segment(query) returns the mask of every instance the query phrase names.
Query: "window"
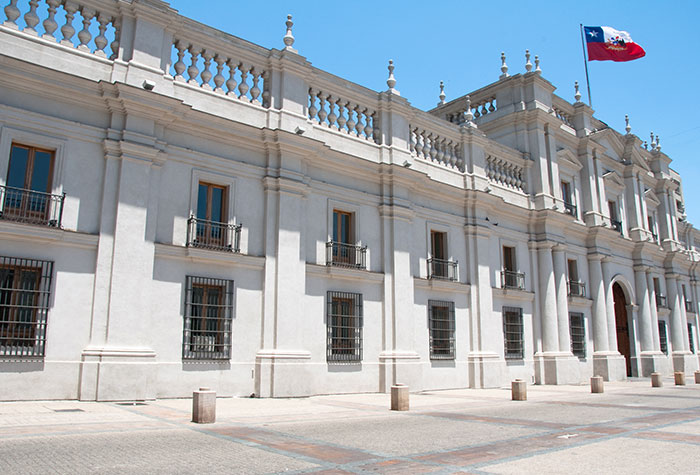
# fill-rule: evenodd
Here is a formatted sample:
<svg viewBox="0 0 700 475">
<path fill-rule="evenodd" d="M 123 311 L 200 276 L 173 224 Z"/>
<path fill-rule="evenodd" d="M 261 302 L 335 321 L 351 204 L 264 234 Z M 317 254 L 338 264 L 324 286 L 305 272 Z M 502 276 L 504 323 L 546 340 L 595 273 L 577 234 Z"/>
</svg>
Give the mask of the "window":
<svg viewBox="0 0 700 475">
<path fill-rule="evenodd" d="M 520 289 L 524 289 L 524 274 L 517 272 L 516 251 L 515 247 L 507 246 L 503 246 L 502 250 L 503 252 L 502 288 Z"/>
<path fill-rule="evenodd" d="M 457 280 L 457 262 L 448 259 L 447 240 L 447 233 L 439 231 L 430 230 L 430 256 L 428 260 L 428 278 L 432 278 L 452 280 Z"/>
<path fill-rule="evenodd" d="M 613 229 L 617 230 L 618 232 L 622 233 L 622 224 L 618 217 L 618 207 L 616 201 L 608 201 L 609 215 L 611 221 L 611 225 Z"/>
<path fill-rule="evenodd" d="M 580 358 L 586 358 L 586 350 L 585 329 L 584 316 L 582 313 L 574 312 L 569 313 L 570 319 L 571 350 L 574 355 Z"/>
<path fill-rule="evenodd" d="M 505 359 L 524 359 L 523 329 L 523 322 L 522 309 L 513 307 L 503 307 L 504 346 Z"/>
<path fill-rule="evenodd" d="M 577 259 L 568 259 L 567 263 L 568 273 L 568 295 L 570 296 L 585 297 L 585 284 L 579 280 L 578 272 Z"/>
<path fill-rule="evenodd" d="M 59 226 L 62 212 L 63 196 L 50 194 L 52 182 L 54 155 L 52 151 L 17 144 L 13 144 L 11 148 L 9 165 L 6 186 L 0 188 L 0 199 L 2 203 L 2 209 L 0 215 L 3 219 L 41 225 Z"/>
<path fill-rule="evenodd" d="M 228 193 L 228 187 L 204 182 L 198 182 L 196 216 L 189 217 L 188 226 L 188 234 L 187 245 L 193 247 L 240 252 L 240 235 L 241 225 L 228 224 L 226 197 Z"/>
<path fill-rule="evenodd" d="M 660 284 L 659 278 L 655 277 L 654 276 L 653 281 L 654 290 L 656 298 L 656 302 L 657 308 L 666 308 L 667 304 L 666 297 L 661 293 Z"/>
<path fill-rule="evenodd" d="M 662 320 L 658 320 L 658 325 L 660 345 L 660 350 L 663 354 L 668 355 L 668 350 L 667 329 L 666 322 Z"/>
<path fill-rule="evenodd" d="M 436 259 L 445 260 L 447 259 L 447 233 L 431 230 L 431 256 Z"/>
<path fill-rule="evenodd" d="M 690 323 L 687 324 L 688 329 L 689 347 L 691 353 L 695 353 L 694 336 L 694 325 Z"/>
<path fill-rule="evenodd" d="M 353 217 L 352 213 L 333 209 L 333 241 L 337 243 L 348 244 L 354 244 L 353 233 Z"/>
<path fill-rule="evenodd" d="M 52 271 L 53 262 L 7 257 L 0 257 L 0 356 L 29 356 L 40 357 L 45 355 L 45 338 L 51 287 Z"/>
<path fill-rule="evenodd" d="M 648 224 L 648 228 L 652 236 L 652 240 L 656 242 L 658 242 L 658 234 L 656 230 L 656 224 L 654 216 L 648 216 L 647 219 Z"/>
<path fill-rule="evenodd" d="M 327 296 L 327 360 L 337 362 L 362 360 L 362 330 L 363 324 L 362 305 L 362 294 L 328 291 Z"/>
<path fill-rule="evenodd" d="M 231 344 L 234 282 L 230 280 L 226 280 L 192 276 L 186 276 L 186 304 L 183 335 L 183 359 L 195 359 L 199 360 L 214 359 L 231 359 Z"/>
<path fill-rule="evenodd" d="M 355 244 L 354 229 L 354 213 L 333 209 L 333 219 L 332 240 L 326 244 L 326 261 L 327 265 L 365 269 L 366 267 L 366 248 Z"/>
<path fill-rule="evenodd" d="M 566 213 L 575 217 L 577 216 L 577 212 L 572 193 L 570 183 L 565 181 L 561 181 L 561 187 L 562 199 L 564 203 L 565 211 Z"/>
<path fill-rule="evenodd" d="M 443 301 L 429 300 L 428 304 L 429 312 L 429 322 L 430 356 L 431 359 L 455 359 L 455 316 L 454 303 L 449 301 Z"/>
</svg>

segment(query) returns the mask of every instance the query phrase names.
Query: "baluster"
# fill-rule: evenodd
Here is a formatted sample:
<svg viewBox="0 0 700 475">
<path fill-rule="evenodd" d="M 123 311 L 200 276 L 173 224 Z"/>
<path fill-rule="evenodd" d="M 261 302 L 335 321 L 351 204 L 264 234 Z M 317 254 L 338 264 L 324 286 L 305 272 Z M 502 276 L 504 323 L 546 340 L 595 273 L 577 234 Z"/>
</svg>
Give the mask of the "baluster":
<svg viewBox="0 0 700 475">
<path fill-rule="evenodd" d="M 327 97 L 328 110 L 329 112 L 327 117 L 328 121 L 328 127 L 333 128 L 336 124 L 337 116 L 335 112 L 335 103 L 332 95 L 329 94 Z"/>
<path fill-rule="evenodd" d="M 422 155 L 426 160 L 429 159 L 430 147 L 430 134 L 427 134 L 425 130 L 421 132 L 422 136 Z"/>
<path fill-rule="evenodd" d="M 448 155 L 450 163 L 453 167 L 457 167 L 458 163 L 457 162 L 458 158 L 457 153 L 457 146 L 454 142 L 450 142 L 448 150 L 449 154 Z"/>
<path fill-rule="evenodd" d="M 2 25 L 8 27 L 18 30 L 19 28 L 15 21 L 21 16 L 21 11 L 17 8 L 17 4 L 18 0 L 10 0 L 10 2 L 4 9 L 5 14 L 8 19 Z"/>
<path fill-rule="evenodd" d="M 204 63 L 203 68 L 200 75 L 202 80 L 201 87 L 207 90 L 212 90 L 211 86 L 209 83 L 213 75 L 210 70 L 210 67 L 212 58 L 212 54 L 204 49 L 201 53 L 204 59 Z"/>
<path fill-rule="evenodd" d="M 328 114 L 326 110 L 325 103 L 325 95 L 323 95 L 322 91 L 319 91 L 317 95 L 317 96 L 319 100 L 319 109 L 318 114 L 319 120 L 319 124 L 324 124 Z"/>
<path fill-rule="evenodd" d="M 191 45 L 188 49 L 190 53 L 191 57 L 191 63 L 187 70 L 189 77 L 188 84 L 195 85 L 199 85 L 197 78 L 199 75 L 199 70 L 197 66 L 198 57 L 201 51 L 196 50 L 195 45 Z"/>
<path fill-rule="evenodd" d="M 313 88 L 310 88 L 308 93 L 309 99 L 308 115 L 309 119 L 313 120 L 316 119 L 317 114 L 318 110 L 315 104 L 316 104 L 316 97 Z"/>
<path fill-rule="evenodd" d="M 30 10 L 24 15 L 24 19 L 26 26 L 23 31 L 27 33 L 38 37 L 38 33 L 35 28 L 39 22 L 39 18 L 36 12 L 38 5 L 38 0 L 30 0 L 29 3 Z"/>
<path fill-rule="evenodd" d="M 355 117 L 354 115 L 355 109 L 348 101 L 348 107 L 347 112 L 348 110 L 347 130 L 350 135 L 354 132 L 357 121 L 355 119 L 357 118 L 359 121 L 359 116 Z"/>
<path fill-rule="evenodd" d="M 239 86 L 238 85 L 239 94 L 238 98 L 242 100 L 248 100 L 247 93 L 249 89 L 249 85 L 247 83 L 247 75 L 251 68 L 246 66 L 242 62 L 239 67 L 241 74 L 241 80 Z"/>
<path fill-rule="evenodd" d="M 114 39 L 110 45 L 110 48 L 112 52 L 110 59 L 113 60 L 117 59 L 119 55 L 119 51 L 121 30 L 121 20 L 118 18 L 112 18 L 112 25 L 114 29 Z"/>
<path fill-rule="evenodd" d="M 235 78 L 236 70 L 238 66 L 238 63 L 235 63 L 232 59 L 228 59 L 226 63 L 229 71 L 229 77 L 226 81 L 227 92 L 226 95 L 235 97 L 236 92 L 235 92 L 237 84 Z"/>
<path fill-rule="evenodd" d="M 105 34 L 110 18 L 105 16 L 101 13 L 97 15 L 97 20 L 99 24 L 99 33 L 95 40 L 96 49 L 94 53 L 99 56 L 106 57 L 106 54 L 104 50 L 108 43 L 108 41 Z"/>
<path fill-rule="evenodd" d="M 223 75 L 223 71 L 225 62 L 225 58 L 218 54 L 214 58 L 216 65 L 217 74 L 215 76 L 213 80 L 215 85 L 214 92 L 221 94 L 225 93 L 222 87 L 225 81 L 225 77 Z"/>
<path fill-rule="evenodd" d="M 416 147 L 416 138 L 415 133 L 416 135 L 416 131 L 415 129 L 411 129 L 409 125 L 409 149 L 411 153 L 415 153 Z"/>
<path fill-rule="evenodd" d="M 420 132 L 417 127 L 416 130 L 416 144 L 415 151 L 417 156 L 422 156 L 423 140 L 422 132 Z"/>
<path fill-rule="evenodd" d="M 495 172 L 495 178 L 496 182 L 501 183 L 502 183 L 503 179 L 502 167 L 503 163 L 499 160 L 498 159 L 495 163 L 496 167 Z"/>
<path fill-rule="evenodd" d="M 445 145 L 444 140 L 441 141 L 436 143 L 437 152 L 436 153 L 436 158 L 438 162 L 443 163 L 448 163 L 450 159 L 446 160 L 445 159 L 446 157 L 444 149 Z"/>
<path fill-rule="evenodd" d="M 516 175 L 515 177 L 516 179 L 515 184 L 516 188 L 522 191 L 522 180 L 521 178 L 522 174 L 522 170 L 519 166 L 516 171 Z"/>
<path fill-rule="evenodd" d="M 364 128 L 364 124 L 362 122 L 362 112 L 363 108 L 358 104 L 359 105 L 356 105 L 354 109 L 356 117 L 356 122 L 354 128 L 354 133 L 359 137 L 360 137 Z M 353 132 L 351 129 L 349 132 Z"/>
<path fill-rule="evenodd" d="M 267 108 L 270 107 L 270 102 L 271 94 L 269 88 L 269 72 L 265 69 L 262 74 L 263 86 L 262 99 L 263 99 L 262 103 L 263 107 Z"/>
<path fill-rule="evenodd" d="M 347 111 L 348 116 L 350 116 L 351 111 L 349 107 L 350 103 L 339 98 L 336 102 L 338 109 L 338 116 L 337 121 L 339 130 L 345 130 L 345 125 L 348 119 L 344 116 L 344 111 Z"/>
<path fill-rule="evenodd" d="M 496 111 L 496 108 L 494 104 L 495 98 L 492 98 L 490 101 L 490 105 L 488 109 L 490 113 Z"/>
<path fill-rule="evenodd" d="M 258 85 L 259 80 L 261 73 L 257 71 L 257 70 L 254 66 L 251 70 L 253 76 L 252 83 L 252 87 L 250 91 L 251 97 L 251 102 L 259 105 L 261 104 L 258 98 L 260 96 L 261 90 Z"/>
<path fill-rule="evenodd" d="M 87 52 L 91 52 L 88 44 L 92 38 L 92 35 L 89 30 L 90 25 L 92 18 L 96 15 L 94 11 L 86 7 L 82 7 L 81 10 L 83 28 L 78 34 L 78 38 L 80 42 L 77 49 Z"/>
<path fill-rule="evenodd" d="M 480 112 L 479 111 L 479 105 L 477 105 L 472 109 L 473 111 L 474 119 L 475 119 L 481 116 Z"/>
<path fill-rule="evenodd" d="M 72 24 L 74 19 L 75 14 L 78 10 L 78 6 L 74 3 L 69 1 L 64 4 L 65 16 L 65 24 L 61 27 L 61 31 L 63 38 L 61 41 L 62 45 L 74 47 L 72 39 L 75 33 L 75 29 Z"/>
<path fill-rule="evenodd" d="M 373 111 L 368 110 L 370 109 L 365 109 L 364 112 L 365 123 L 364 132 L 366 138 L 369 139 L 372 137 L 372 133 L 371 118 Z"/>
<path fill-rule="evenodd" d="M 42 37 L 45 39 L 50 40 L 56 41 L 56 38 L 54 37 L 54 33 L 58 28 L 58 24 L 55 20 L 55 16 L 57 9 L 61 4 L 61 0 L 47 0 L 48 8 L 48 17 L 44 20 L 43 25 L 45 32 Z"/>
</svg>

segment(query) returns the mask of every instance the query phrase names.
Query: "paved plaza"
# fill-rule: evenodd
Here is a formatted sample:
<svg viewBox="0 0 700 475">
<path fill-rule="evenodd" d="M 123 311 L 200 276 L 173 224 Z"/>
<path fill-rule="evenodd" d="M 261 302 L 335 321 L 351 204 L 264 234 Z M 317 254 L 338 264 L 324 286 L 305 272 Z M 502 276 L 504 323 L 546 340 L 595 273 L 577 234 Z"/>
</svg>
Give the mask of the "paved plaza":
<svg viewBox="0 0 700 475">
<path fill-rule="evenodd" d="M 605 384 L 605 394 L 591 394 L 588 386 L 528 386 L 528 402 L 511 402 L 509 389 L 440 391 L 411 394 L 411 411 L 389 412 L 390 396 L 385 394 L 337 395 L 292 399 L 218 399 L 216 424 L 200 425 L 190 422 L 192 399 L 162 400 L 131 404 L 65 401 L 0 403 L 0 474 L 105 473 L 312 473 L 316 474 L 379 473 L 470 473 L 474 474 L 553 473 L 700 473 L 700 386 L 693 383 L 692 374 L 687 386 L 674 386 L 672 379 L 665 379 L 663 388 L 652 388 L 648 379 Z"/>
</svg>

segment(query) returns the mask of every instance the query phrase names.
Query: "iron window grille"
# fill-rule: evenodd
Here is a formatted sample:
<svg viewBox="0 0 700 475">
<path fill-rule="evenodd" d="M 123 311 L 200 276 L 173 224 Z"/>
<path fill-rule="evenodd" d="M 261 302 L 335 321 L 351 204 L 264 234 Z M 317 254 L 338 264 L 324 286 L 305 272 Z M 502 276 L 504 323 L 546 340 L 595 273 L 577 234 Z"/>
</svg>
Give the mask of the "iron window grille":
<svg viewBox="0 0 700 475">
<path fill-rule="evenodd" d="M 666 296 L 658 294 L 656 296 L 656 302 L 657 308 L 667 308 L 667 301 Z"/>
<path fill-rule="evenodd" d="M 503 270 L 501 274 L 502 276 L 501 284 L 503 289 L 514 289 L 525 290 L 525 277 L 524 273 L 506 270 Z"/>
<path fill-rule="evenodd" d="M 429 300 L 428 304 L 429 312 L 429 323 L 430 359 L 445 359 L 443 360 L 455 359 L 455 311 L 454 302 L 446 301 Z"/>
<path fill-rule="evenodd" d="M 569 313 L 570 321 L 571 350 L 574 355 L 580 358 L 585 358 L 586 356 L 585 322 L 583 313 L 576 312 Z"/>
<path fill-rule="evenodd" d="M 367 246 L 363 247 L 358 245 L 332 241 L 326 242 L 326 265 L 331 266 L 346 267 L 360 269 L 366 269 L 366 256 Z"/>
<path fill-rule="evenodd" d="M 667 333 L 667 329 L 665 321 L 659 320 L 658 325 L 660 345 L 660 350 L 663 354 L 668 355 L 668 346 Z"/>
<path fill-rule="evenodd" d="M 568 295 L 578 297 L 586 297 L 586 286 L 584 282 L 574 280 L 570 280 L 566 283 L 568 283 Z"/>
<path fill-rule="evenodd" d="M 459 262 L 431 257 L 427 260 L 428 268 L 428 279 L 437 279 L 453 281 L 459 280 L 457 274 L 458 263 Z"/>
<path fill-rule="evenodd" d="M 362 294 L 333 291 L 327 291 L 327 362 L 356 362 L 362 360 L 363 301 Z"/>
<path fill-rule="evenodd" d="M 210 221 L 192 216 L 188 219 L 187 242 L 187 247 L 191 247 L 233 252 L 237 253 L 240 252 L 240 238 L 242 223 L 237 225 L 225 223 Z"/>
<path fill-rule="evenodd" d="M 694 355 L 695 351 L 694 339 L 693 330 L 693 325 L 689 323 L 687 324 L 688 330 L 689 348 L 692 354 L 693 353 Z"/>
<path fill-rule="evenodd" d="M 234 288 L 234 281 L 193 276 L 186 276 L 185 314 L 183 332 L 183 346 L 182 355 L 183 359 L 200 360 L 213 360 L 230 359 L 231 355 L 232 322 L 233 314 Z"/>
<path fill-rule="evenodd" d="M 522 308 L 512 307 L 503 307 L 502 311 L 503 315 L 504 347 L 505 359 L 524 359 L 523 329 L 523 319 Z"/>
<path fill-rule="evenodd" d="M 53 262 L 49 261 L 8 257 L 0 257 L 0 356 L 27 357 L 45 357 L 46 330 L 52 279 Z"/>
<path fill-rule="evenodd" d="M 43 226 L 62 228 L 62 217 L 65 198 L 65 193 L 58 195 L 32 190 L 4 186 L 0 186 L 0 219 L 10 221 Z"/>
</svg>

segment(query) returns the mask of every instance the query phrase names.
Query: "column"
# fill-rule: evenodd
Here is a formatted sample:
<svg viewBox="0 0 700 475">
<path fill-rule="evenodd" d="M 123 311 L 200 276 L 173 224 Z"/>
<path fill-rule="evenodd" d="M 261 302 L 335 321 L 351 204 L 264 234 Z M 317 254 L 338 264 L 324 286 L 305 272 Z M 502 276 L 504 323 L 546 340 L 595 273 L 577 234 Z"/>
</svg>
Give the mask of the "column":
<svg viewBox="0 0 700 475">
<path fill-rule="evenodd" d="M 557 317 L 557 305 L 552 253 L 550 245 L 546 243 L 545 247 L 541 247 L 538 251 L 539 279 L 539 292 L 541 304 L 542 335 L 544 352 L 559 352 L 559 337 Z"/>
<path fill-rule="evenodd" d="M 607 320 L 606 295 L 604 286 L 602 269 L 600 256 L 588 256 L 589 264 L 590 290 L 593 301 L 592 310 L 594 349 L 595 352 L 609 352 L 609 344 Z"/>
<path fill-rule="evenodd" d="M 658 315 L 656 303 L 656 296 L 651 273 L 648 267 L 646 272 L 647 286 L 649 294 L 651 318 L 652 340 L 654 351 L 660 351 L 660 343 L 658 325 Z"/>
<path fill-rule="evenodd" d="M 568 291 L 566 269 L 566 259 L 564 247 L 556 246 L 553 250 L 554 268 L 554 273 L 556 285 L 556 293 L 558 320 L 558 334 L 559 350 L 562 352 L 571 353 L 571 347 L 568 302 Z"/>
<path fill-rule="evenodd" d="M 684 339 L 683 324 L 681 309 L 680 297 L 678 291 L 678 282 L 675 274 L 666 274 L 666 284 L 668 296 L 668 304 L 671 311 L 670 325 L 672 348 L 672 353 L 684 353 L 688 348 L 687 339 Z"/>
<path fill-rule="evenodd" d="M 654 347 L 653 342 L 652 322 L 649 293 L 647 283 L 647 279 L 646 268 L 642 266 L 635 266 L 635 281 L 637 297 L 637 304 L 640 308 L 638 313 L 639 319 L 640 341 L 642 352 L 649 351 L 653 351 Z"/>
<path fill-rule="evenodd" d="M 677 291 L 679 303 L 679 307 L 681 315 L 681 321 L 682 323 L 681 328 L 683 335 L 683 340 L 686 346 L 685 347 L 689 352 L 690 350 L 688 332 L 687 318 L 687 314 L 685 304 L 685 298 L 684 294 L 682 290 L 682 284 L 680 280 L 677 280 Z"/>
<path fill-rule="evenodd" d="M 605 291 L 606 313 L 606 321 L 608 332 L 609 349 L 614 352 L 618 352 L 617 339 L 616 320 L 614 306 L 614 300 L 611 282 L 610 262 L 608 258 L 603 258 L 602 263 L 603 280 Z"/>
</svg>

